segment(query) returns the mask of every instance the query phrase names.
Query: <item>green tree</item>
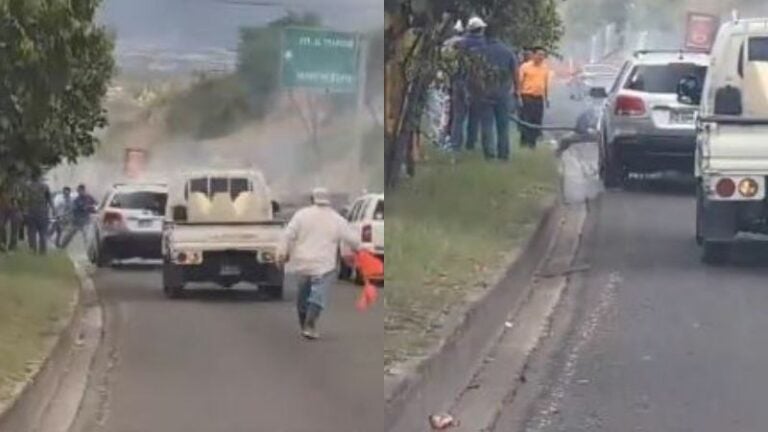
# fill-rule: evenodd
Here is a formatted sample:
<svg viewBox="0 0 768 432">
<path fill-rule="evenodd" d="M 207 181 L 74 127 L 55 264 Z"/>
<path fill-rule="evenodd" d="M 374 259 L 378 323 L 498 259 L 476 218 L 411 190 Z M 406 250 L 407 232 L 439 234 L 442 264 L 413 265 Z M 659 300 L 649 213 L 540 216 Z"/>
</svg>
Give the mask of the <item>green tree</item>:
<svg viewBox="0 0 768 432">
<path fill-rule="evenodd" d="M 0 0 L 0 181 L 33 173 L 40 173 L 64 161 L 74 162 L 78 157 L 91 154 L 98 143 L 95 131 L 106 126 L 107 120 L 102 102 L 115 66 L 112 55 L 113 43 L 105 28 L 96 25 L 93 20 L 100 0 Z"/>
</svg>

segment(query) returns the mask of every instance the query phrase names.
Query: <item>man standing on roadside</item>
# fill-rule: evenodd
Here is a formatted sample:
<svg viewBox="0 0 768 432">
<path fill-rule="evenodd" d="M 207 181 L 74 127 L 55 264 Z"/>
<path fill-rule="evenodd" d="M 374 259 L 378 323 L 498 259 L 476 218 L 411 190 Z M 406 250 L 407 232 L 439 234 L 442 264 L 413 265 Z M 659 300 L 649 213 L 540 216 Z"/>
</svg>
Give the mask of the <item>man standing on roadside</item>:
<svg viewBox="0 0 768 432">
<path fill-rule="evenodd" d="M 522 103 L 521 120 L 539 128 L 543 122 L 544 109 L 549 106 L 549 84 L 551 77 L 550 68 L 545 64 L 546 53 L 543 48 L 539 47 L 534 50 L 532 59 L 521 66 L 519 75 L 520 91 Z M 524 147 L 534 149 L 540 136 L 540 129 L 521 124 L 521 142 Z"/>
<path fill-rule="evenodd" d="M 487 42 L 481 51 L 489 67 L 493 68 L 494 79 L 487 90 L 483 101 L 480 102 L 480 112 L 482 128 L 482 142 L 485 159 L 490 160 L 495 158 L 505 161 L 509 160 L 510 154 L 509 130 L 510 114 L 516 110 L 517 90 L 518 60 L 512 49 L 498 39 L 494 28 L 489 26 L 485 33 Z M 494 146 L 494 130 L 496 137 L 496 142 Z"/>
<path fill-rule="evenodd" d="M 296 307 L 302 334 L 307 339 L 314 340 L 319 337 L 316 327 L 318 318 L 326 306 L 328 291 L 335 280 L 339 247 L 342 242 L 346 243 L 356 252 L 361 246 L 361 241 L 345 219 L 331 207 L 328 190 L 317 187 L 312 193 L 312 205 L 297 212 L 287 226 L 284 239 L 278 254 L 278 262 L 286 265 L 286 272 L 291 274 L 297 285 L 298 291 Z"/>
<path fill-rule="evenodd" d="M 478 95 L 470 91 L 468 81 L 469 73 L 466 62 L 471 61 L 467 56 L 478 53 L 485 44 L 484 31 L 487 25 L 480 17 L 471 17 L 467 25 L 467 33 L 461 40 L 455 41 L 454 46 L 460 55 L 462 66 L 454 80 L 455 84 L 451 99 L 452 113 L 451 139 L 454 151 L 458 153 L 466 146 L 466 150 L 473 150 L 476 142 L 480 124 Z"/>
<path fill-rule="evenodd" d="M 21 227 L 21 219 L 18 189 L 12 181 L 7 181 L 0 186 L 0 252 L 12 251 L 17 249 L 19 237 L 19 231 Z"/>
<path fill-rule="evenodd" d="M 77 197 L 73 200 L 72 209 L 72 219 L 67 232 L 64 236 L 59 246 L 61 248 L 66 248 L 78 232 L 82 234 L 83 242 L 87 241 L 87 237 L 86 230 L 90 223 L 91 216 L 96 210 L 96 201 L 87 191 L 85 185 L 80 184 L 77 189 Z"/>
<path fill-rule="evenodd" d="M 71 220 L 73 207 L 72 192 L 70 186 L 65 186 L 59 199 L 54 204 L 54 214 L 55 220 L 51 235 L 55 237 L 54 243 L 58 248 L 61 244 L 63 229 L 71 225 Z"/>
<path fill-rule="evenodd" d="M 51 214 L 53 207 L 50 190 L 43 180 L 41 175 L 37 174 L 29 184 L 25 196 L 25 222 L 27 230 L 27 238 L 29 247 L 31 252 L 43 255 L 47 254 L 47 237 Z"/>
</svg>

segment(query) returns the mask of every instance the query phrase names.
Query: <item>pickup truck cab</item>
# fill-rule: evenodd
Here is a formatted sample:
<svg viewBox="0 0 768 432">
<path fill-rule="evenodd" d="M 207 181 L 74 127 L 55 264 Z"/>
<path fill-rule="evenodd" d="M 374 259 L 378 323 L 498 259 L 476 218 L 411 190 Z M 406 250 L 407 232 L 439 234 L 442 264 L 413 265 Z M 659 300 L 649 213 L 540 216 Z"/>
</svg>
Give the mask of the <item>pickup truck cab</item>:
<svg viewBox="0 0 768 432">
<path fill-rule="evenodd" d="M 768 18 L 743 20 L 736 19 L 722 26 L 714 44 L 709 68 L 702 86 L 694 77 L 685 78 L 680 82 L 678 93 L 679 100 L 700 104 L 700 112 L 697 121 L 697 141 L 695 161 L 695 175 L 697 180 L 696 239 L 703 249 L 703 261 L 710 264 L 722 263 L 728 259 L 732 244 L 741 239 L 765 239 L 768 234 L 768 206 L 766 202 L 766 178 L 768 174 L 768 43 Z"/>
<path fill-rule="evenodd" d="M 263 176 L 259 171 L 228 170 L 192 173 L 187 174 L 171 184 L 163 233 L 163 277 L 164 291 L 169 298 L 181 297 L 188 282 L 212 282 L 228 288 L 242 282 L 255 284 L 272 298 L 281 299 L 283 295 L 283 273 L 276 261 L 277 250 L 284 231 L 284 223 L 274 217 L 279 209 Z"/>
</svg>

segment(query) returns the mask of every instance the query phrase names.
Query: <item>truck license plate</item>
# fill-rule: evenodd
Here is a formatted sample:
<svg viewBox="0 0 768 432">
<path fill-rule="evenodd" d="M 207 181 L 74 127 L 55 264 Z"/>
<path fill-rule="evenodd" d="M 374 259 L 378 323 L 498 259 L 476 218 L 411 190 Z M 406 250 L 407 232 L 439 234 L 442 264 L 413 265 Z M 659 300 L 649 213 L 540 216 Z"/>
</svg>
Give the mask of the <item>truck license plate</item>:
<svg viewBox="0 0 768 432">
<path fill-rule="evenodd" d="M 238 276 L 241 274 L 241 270 L 238 266 L 234 266 L 224 265 L 223 267 L 222 265 L 220 272 L 221 276 Z"/>
</svg>

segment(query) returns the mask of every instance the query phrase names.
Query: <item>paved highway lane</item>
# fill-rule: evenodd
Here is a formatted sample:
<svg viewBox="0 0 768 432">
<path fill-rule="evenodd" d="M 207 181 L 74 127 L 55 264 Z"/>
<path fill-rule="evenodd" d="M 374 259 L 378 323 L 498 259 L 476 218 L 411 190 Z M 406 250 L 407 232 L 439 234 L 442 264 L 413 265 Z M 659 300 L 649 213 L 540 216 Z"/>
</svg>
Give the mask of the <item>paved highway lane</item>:
<svg viewBox="0 0 768 432">
<path fill-rule="evenodd" d="M 155 268 L 123 269 L 107 269 L 98 273 L 94 281 L 105 303 L 108 324 L 106 344 L 94 369 L 94 377 L 105 374 L 107 381 L 95 377 L 84 412 L 81 422 L 88 424 L 103 416 L 102 426 L 93 429 L 106 432 L 374 432 L 383 423 L 382 364 L 382 310 L 378 307 L 366 313 L 358 312 L 353 306 L 359 288 L 337 283 L 332 292 L 330 310 L 321 318 L 320 327 L 322 339 L 316 342 L 305 341 L 300 336 L 292 301 L 295 293 L 289 291 L 284 302 L 265 301 L 253 292 L 235 293 L 217 289 L 193 293 L 189 299 L 173 301 L 164 298 L 160 288 L 161 276 Z M 104 389 L 97 382 L 107 382 Z"/>
<path fill-rule="evenodd" d="M 529 382 L 514 405 L 502 417 L 497 431 L 523 430 L 532 432 L 629 431 L 751 432 L 765 430 L 768 420 L 765 399 L 768 377 L 764 370 L 768 360 L 768 260 L 763 247 L 740 247 L 732 265 L 714 269 L 699 263 L 700 252 L 694 240 L 695 201 L 691 195 L 651 187 L 641 191 L 606 193 L 596 211 L 595 229 L 584 254 L 592 269 L 583 278 L 584 286 L 573 286 L 569 293 L 575 320 L 550 358 L 538 359 L 530 369 L 539 373 L 539 382 Z M 528 409 L 516 418 L 515 411 L 529 402 Z M 533 395 L 531 401 L 525 401 L 525 394 Z"/>
</svg>

